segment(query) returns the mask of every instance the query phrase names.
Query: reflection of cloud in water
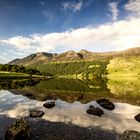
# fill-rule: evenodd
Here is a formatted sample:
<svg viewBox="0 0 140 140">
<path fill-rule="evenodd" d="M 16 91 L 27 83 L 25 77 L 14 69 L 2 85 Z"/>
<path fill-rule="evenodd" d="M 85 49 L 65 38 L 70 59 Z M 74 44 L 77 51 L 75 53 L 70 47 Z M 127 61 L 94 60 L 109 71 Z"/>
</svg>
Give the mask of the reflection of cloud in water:
<svg viewBox="0 0 140 140">
<path fill-rule="evenodd" d="M 18 116 L 28 116 L 29 114 L 29 110 L 34 109 L 39 109 L 45 111 L 45 115 L 43 117 L 44 119 L 56 122 L 62 122 L 75 124 L 84 127 L 98 126 L 105 129 L 114 130 L 118 132 L 122 132 L 122 131 L 130 129 L 133 130 L 140 130 L 140 124 L 136 121 L 134 120 L 134 116 L 140 112 L 140 107 L 122 103 L 115 103 L 116 108 L 112 111 L 104 110 L 105 114 L 101 117 L 99 117 L 87 114 L 86 111 L 89 105 L 92 104 L 99 107 L 99 105 L 94 101 L 91 102 L 87 104 L 82 104 L 78 102 L 70 103 L 64 102 L 60 100 L 56 100 L 56 107 L 52 109 L 47 109 L 43 107 L 43 102 L 27 99 L 27 98 L 20 95 L 14 95 L 8 92 L 0 92 L 0 107 L 1 109 L 1 105 L 5 107 L 2 111 L 0 108 L 0 114 L 4 114 L 10 117 L 14 118 Z"/>
</svg>

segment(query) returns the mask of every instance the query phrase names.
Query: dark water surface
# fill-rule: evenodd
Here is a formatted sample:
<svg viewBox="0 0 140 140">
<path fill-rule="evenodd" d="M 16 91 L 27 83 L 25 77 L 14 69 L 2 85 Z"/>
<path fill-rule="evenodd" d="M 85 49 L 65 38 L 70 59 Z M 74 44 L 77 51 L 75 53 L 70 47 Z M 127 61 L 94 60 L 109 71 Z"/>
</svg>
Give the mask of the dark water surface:
<svg viewBox="0 0 140 140">
<path fill-rule="evenodd" d="M 31 109 L 35 109 L 44 110 L 45 114 L 42 119 L 53 122 L 62 122 L 66 124 L 72 124 L 82 128 L 86 128 L 99 127 L 104 130 L 114 131 L 118 133 L 121 133 L 126 130 L 133 130 L 140 131 L 140 123 L 134 120 L 134 116 L 140 113 L 140 79 L 135 78 L 119 79 L 106 80 L 106 79 L 102 80 L 86 81 L 71 79 L 58 79 L 42 80 L 38 79 L 32 80 L 0 80 L 0 115 L 5 116 L 12 119 L 18 116 L 27 117 Z M 113 111 L 109 111 L 99 106 L 95 101 L 103 97 L 108 98 L 115 104 L 115 108 Z M 103 109 L 105 113 L 102 117 L 93 116 L 86 113 L 87 108 L 91 104 L 95 106 L 99 107 Z M 56 100 L 56 107 L 52 109 L 43 108 L 43 104 L 48 100 Z M 2 130 L 2 123 L 0 128 Z"/>
</svg>

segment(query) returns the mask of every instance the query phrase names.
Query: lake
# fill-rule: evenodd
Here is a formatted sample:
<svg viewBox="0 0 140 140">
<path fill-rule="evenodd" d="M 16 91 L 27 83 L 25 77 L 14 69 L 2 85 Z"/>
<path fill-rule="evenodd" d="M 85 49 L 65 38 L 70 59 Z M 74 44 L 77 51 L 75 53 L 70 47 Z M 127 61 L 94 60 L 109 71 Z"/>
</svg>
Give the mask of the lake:
<svg viewBox="0 0 140 140">
<path fill-rule="evenodd" d="M 131 77 L 132 78 L 123 78 L 105 79 L 101 79 L 90 81 L 88 80 L 84 81 L 76 79 L 58 79 L 42 80 L 38 79 L 26 80 L 0 80 L 0 121 L 1 125 L 0 128 L 1 134 L 0 138 L 3 138 L 2 132 L 3 134 L 7 127 L 12 121 L 7 120 L 14 119 L 19 116 L 24 117 L 28 117 L 30 110 L 34 109 L 38 109 L 44 111 L 45 115 L 41 119 L 51 122 L 60 122 L 66 124 L 71 124 L 77 126 L 81 128 L 100 128 L 103 130 L 111 131 L 115 133 L 120 134 L 127 130 L 133 130 L 140 131 L 140 123 L 135 120 L 134 116 L 140 113 L 140 79 Z M 96 100 L 102 98 L 102 97 L 106 98 L 113 102 L 115 106 L 114 110 L 110 111 L 103 108 L 98 104 L 97 104 Z M 92 115 L 87 114 L 86 111 L 88 109 L 89 105 L 93 105 L 102 109 L 106 113 L 100 117 Z M 51 109 L 47 109 L 42 106 L 47 100 L 56 100 L 56 106 Z M 6 119 L 8 123 L 1 123 Z"/>
</svg>

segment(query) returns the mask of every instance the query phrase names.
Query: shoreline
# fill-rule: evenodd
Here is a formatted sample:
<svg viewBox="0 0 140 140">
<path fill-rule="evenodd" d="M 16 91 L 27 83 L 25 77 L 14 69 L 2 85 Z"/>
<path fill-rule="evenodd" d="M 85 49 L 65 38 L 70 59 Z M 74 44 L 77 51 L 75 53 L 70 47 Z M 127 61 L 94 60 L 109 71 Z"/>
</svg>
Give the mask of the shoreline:
<svg viewBox="0 0 140 140">
<path fill-rule="evenodd" d="M 71 124 L 67 124 L 60 122 L 52 122 L 44 120 L 40 118 L 34 118 L 26 117 L 25 119 L 29 124 L 31 132 L 31 140 L 63 140 L 77 140 L 75 139 L 84 140 L 93 140 L 91 139 L 98 140 L 118 140 L 119 138 L 119 134 L 114 131 L 104 130 L 99 127 L 88 127 L 86 128 Z M 7 129 L 15 120 L 16 119 L 5 117 L 7 116 L 0 116 L 0 139 L 3 140 L 4 140 L 5 133 Z"/>
</svg>

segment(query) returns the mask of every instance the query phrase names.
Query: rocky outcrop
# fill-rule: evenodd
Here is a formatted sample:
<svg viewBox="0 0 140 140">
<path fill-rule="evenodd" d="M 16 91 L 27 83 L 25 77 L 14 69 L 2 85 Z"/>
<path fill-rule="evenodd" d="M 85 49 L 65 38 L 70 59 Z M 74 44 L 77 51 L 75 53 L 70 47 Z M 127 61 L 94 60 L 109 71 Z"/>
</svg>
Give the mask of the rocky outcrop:
<svg viewBox="0 0 140 140">
<path fill-rule="evenodd" d="M 111 110 L 113 110 L 115 107 L 115 105 L 107 99 L 103 98 L 96 101 L 100 106 L 101 106 L 106 109 Z"/>
<path fill-rule="evenodd" d="M 125 131 L 120 137 L 120 140 L 140 140 L 140 133 L 136 131 L 130 130 Z"/>
<path fill-rule="evenodd" d="M 89 108 L 96 108 L 92 105 L 90 105 Z"/>
<path fill-rule="evenodd" d="M 5 136 L 5 140 L 29 140 L 30 138 L 30 128 L 27 122 L 27 120 L 26 122 L 23 118 L 20 118 L 16 119 L 16 120 L 7 130 Z"/>
<path fill-rule="evenodd" d="M 55 102 L 53 101 L 49 101 L 51 102 L 47 102 L 43 104 L 44 107 L 49 109 L 55 107 Z"/>
<path fill-rule="evenodd" d="M 31 110 L 30 113 L 30 117 L 34 117 L 32 118 L 38 117 L 42 117 L 45 113 L 43 111 L 37 110 Z"/>
<path fill-rule="evenodd" d="M 139 122 L 140 122 L 140 113 L 138 114 L 134 117 L 136 121 L 137 120 Z"/>
<path fill-rule="evenodd" d="M 61 59 L 62 61 L 67 60 L 79 60 L 83 59 L 83 55 L 74 51 L 71 50 L 60 54 L 53 59 L 58 60 L 60 61 Z"/>
<path fill-rule="evenodd" d="M 97 107 L 95 108 L 94 106 L 90 105 L 88 110 L 87 111 L 88 115 L 89 114 L 95 115 L 100 117 L 101 116 L 104 114 L 104 111 Z"/>
</svg>

